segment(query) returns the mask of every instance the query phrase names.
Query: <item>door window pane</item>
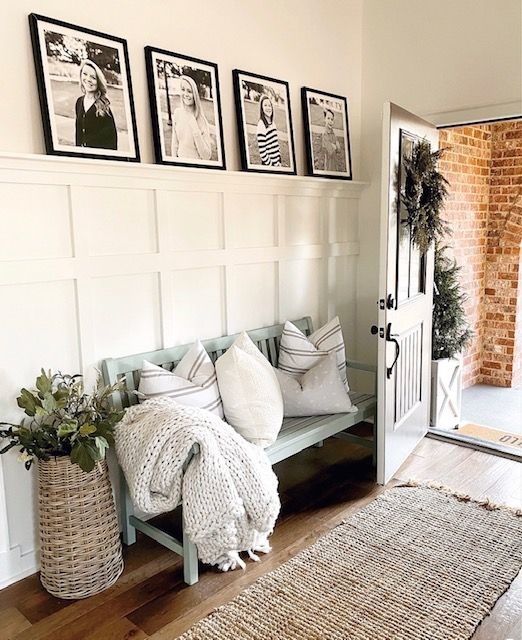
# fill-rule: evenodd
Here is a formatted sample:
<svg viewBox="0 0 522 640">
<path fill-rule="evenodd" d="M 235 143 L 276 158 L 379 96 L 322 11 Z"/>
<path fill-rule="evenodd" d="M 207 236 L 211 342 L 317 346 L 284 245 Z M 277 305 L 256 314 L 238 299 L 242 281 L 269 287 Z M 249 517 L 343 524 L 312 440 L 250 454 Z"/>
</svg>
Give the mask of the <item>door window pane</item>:
<svg viewBox="0 0 522 640">
<path fill-rule="evenodd" d="M 411 240 L 411 230 L 407 222 L 408 215 L 401 198 L 405 185 L 404 159 L 410 156 L 417 137 L 401 129 L 400 134 L 400 148 L 399 153 L 400 157 L 398 181 L 397 214 L 398 219 L 397 232 L 397 282 L 396 297 L 398 305 L 416 295 L 425 292 L 424 286 L 425 260 L 418 248 L 414 246 Z"/>
</svg>

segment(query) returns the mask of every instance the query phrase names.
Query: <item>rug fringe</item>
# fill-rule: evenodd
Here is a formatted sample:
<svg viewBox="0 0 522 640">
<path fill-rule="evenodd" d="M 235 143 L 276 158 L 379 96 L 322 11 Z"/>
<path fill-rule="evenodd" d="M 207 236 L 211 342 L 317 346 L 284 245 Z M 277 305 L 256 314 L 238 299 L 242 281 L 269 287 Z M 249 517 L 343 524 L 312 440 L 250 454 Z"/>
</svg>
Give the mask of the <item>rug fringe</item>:
<svg viewBox="0 0 522 640">
<path fill-rule="evenodd" d="M 467 494 L 458 491 L 448 486 L 436 481 L 428 480 L 417 480 L 413 478 L 394 486 L 399 487 L 411 487 L 432 488 L 454 497 L 460 501 L 473 503 L 483 507 L 487 510 L 505 510 L 518 517 L 522 517 L 522 508 L 513 507 L 504 503 L 498 503 L 493 501 L 488 497 L 482 498 L 474 498 Z"/>
</svg>

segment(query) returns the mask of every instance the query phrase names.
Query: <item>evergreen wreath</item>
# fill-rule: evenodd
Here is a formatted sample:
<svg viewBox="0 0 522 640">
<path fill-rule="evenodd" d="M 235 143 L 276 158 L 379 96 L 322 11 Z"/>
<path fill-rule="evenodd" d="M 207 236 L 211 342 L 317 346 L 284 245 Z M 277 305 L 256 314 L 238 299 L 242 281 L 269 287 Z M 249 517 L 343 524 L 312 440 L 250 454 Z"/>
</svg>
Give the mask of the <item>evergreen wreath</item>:
<svg viewBox="0 0 522 640">
<path fill-rule="evenodd" d="M 445 149 L 432 152 L 430 143 L 425 138 L 414 143 L 411 155 L 403 159 L 403 166 L 405 173 L 405 182 L 404 191 L 401 195 L 401 201 L 408 214 L 406 222 L 410 229 L 412 243 L 424 254 L 435 243 L 434 285 L 432 339 L 432 359 L 436 360 L 454 357 L 463 352 L 470 343 L 473 335 L 467 320 L 464 308 L 466 297 L 459 281 L 460 268 L 454 259 L 447 255 L 447 247 L 441 244 L 442 236 L 451 234 L 451 229 L 441 217 L 441 210 L 448 193 L 449 181 L 438 171 L 438 162 Z"/>
<path fill-rule="evenodd" d="M 471 341 L 473 333 L 469 326 L 463 306 L 467 297 L 463 292 L 459 280 L 460 268 L 455 261 L 446 254 L 447 247 L 441 246 L 437 243 L 435 249 L 434 282 L 432 339 L 432 359 L 437 360 L 447 358 L 452 358 L 464 351 Z"/>
<path fill-rule="evenodd" d="M 432 153 L 430 143 L 425 139 L 414 143 L 411 156 L 404 158 L 403 163 L 405 174 L 405 185 L 401 200 L 407 211 L 408 215 L 406 222 L 411 230 L 411 241 L 422 253 L 426 252 L 437 238 L 450 231 L 441 216 L 441 209 L 448 192 L 449 183 L 446 179 L 438 170 L 438 161 L 444 152 L 443 148 Z"/>
</svg>

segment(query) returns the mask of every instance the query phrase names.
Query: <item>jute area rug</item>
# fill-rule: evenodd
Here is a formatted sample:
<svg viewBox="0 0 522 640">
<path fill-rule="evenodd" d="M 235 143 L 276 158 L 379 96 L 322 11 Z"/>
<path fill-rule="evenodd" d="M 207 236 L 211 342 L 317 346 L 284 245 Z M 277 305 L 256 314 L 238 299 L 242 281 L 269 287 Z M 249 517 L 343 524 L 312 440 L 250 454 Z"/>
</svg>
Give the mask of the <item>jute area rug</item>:
<svg viewBox="0 0 522 640">
<path fill-rule="evenodd" d="M 462 640 L 470 638 L 477 626 L 515 577 L 522 565 L 522 511 L 475 501 L 444 488 L 410 483 L 386 491 L 369 505 L 282 566 L 261 578 L 229 603 L 221 607 L 181 636 L 182 640 L 331 640 Z"/>
</svg>

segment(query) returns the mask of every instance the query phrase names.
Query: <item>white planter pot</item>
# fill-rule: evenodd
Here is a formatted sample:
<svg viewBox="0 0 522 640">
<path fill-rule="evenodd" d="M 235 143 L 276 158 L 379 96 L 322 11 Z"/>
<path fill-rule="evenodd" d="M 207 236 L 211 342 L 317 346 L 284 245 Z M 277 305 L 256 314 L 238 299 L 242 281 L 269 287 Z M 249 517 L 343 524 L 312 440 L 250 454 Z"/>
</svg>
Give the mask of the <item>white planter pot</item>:
<svg viewBox="0 0 522 640">
<path fill-rule="evenodd" d="M 448 430 L 458 427 L 460 421 L 462 392 L 462 374 L 463 364 L 462 357 L 460 356 L 450 359 L 444 359 L 432 361 L 431 372 L 431 406 L 430 423 L 432 428 Z"/>
</svg>

